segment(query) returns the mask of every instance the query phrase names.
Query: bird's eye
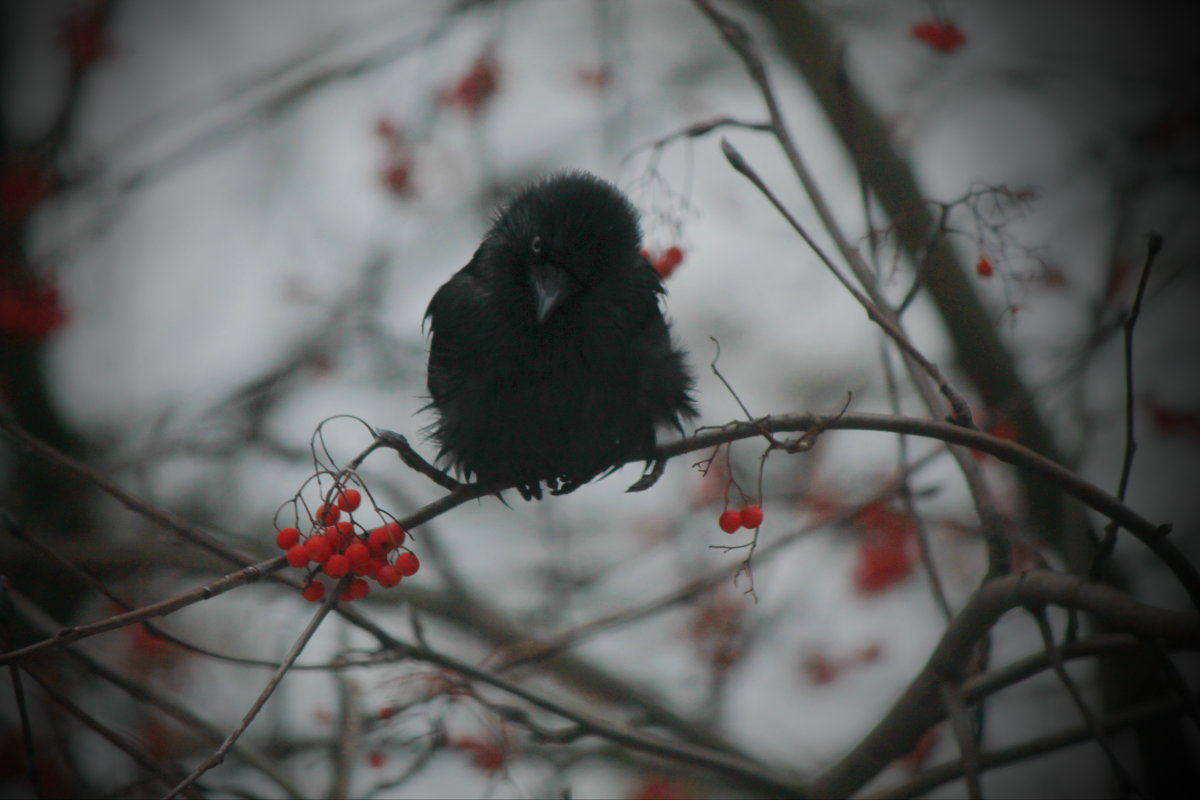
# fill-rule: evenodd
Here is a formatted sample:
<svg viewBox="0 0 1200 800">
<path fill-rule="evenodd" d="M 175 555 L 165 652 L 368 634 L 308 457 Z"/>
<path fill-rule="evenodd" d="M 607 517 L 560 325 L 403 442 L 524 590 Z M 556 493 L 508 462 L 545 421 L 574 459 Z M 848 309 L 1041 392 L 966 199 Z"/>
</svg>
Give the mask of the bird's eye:
<svg viewBox="0 0 1200 800">
<path fill-rule="evenodd" d="M 542 241 L 540 236 L 534 236 L 531 242 L 531 249 L 534 254 L 540 254 L 542 250 Z"/>
</svg>

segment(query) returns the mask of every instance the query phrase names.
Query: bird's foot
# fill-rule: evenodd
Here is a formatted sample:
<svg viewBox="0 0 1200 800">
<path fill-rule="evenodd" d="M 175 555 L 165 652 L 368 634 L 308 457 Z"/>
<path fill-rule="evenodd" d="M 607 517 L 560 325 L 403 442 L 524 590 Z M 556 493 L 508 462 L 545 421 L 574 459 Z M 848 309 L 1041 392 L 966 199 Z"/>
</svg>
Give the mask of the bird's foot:
<svg viewBox="0 0 1200 800">
<path fill-rule="evenodd" d="M 516 488 L 524 500 L 528 501 L 542 499 L 542 491 L 539 483 L 535 482 L 534 483 L 523 485 L 518 485 Z"/>
<path fill-rule="evenodd" d="M 655 485 L 665 470 L 665 460 L 660 459 L 656 459 L 650 463 L 649 467 L 638 480 L 625 491 L 629 492 L 639 492 L 650 488 Z"/>
</svg>

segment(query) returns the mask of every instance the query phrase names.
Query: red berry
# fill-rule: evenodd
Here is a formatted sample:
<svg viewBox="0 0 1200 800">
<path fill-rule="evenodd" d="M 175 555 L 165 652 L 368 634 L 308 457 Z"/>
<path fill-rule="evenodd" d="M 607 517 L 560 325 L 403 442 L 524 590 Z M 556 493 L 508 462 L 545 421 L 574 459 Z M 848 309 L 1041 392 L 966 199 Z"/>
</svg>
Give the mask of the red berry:
<svg viewBox="0 0 1200 800">
<path fill-rule="evenodd" d="M 332 554 L 324 563 L 324 570 L 326 574 L 335 579 L 343 577 L 350 569 L 350 564 L 349 560 L 345 555 L 339 554 Z"/>
<path fill-rule="evenodd" d="M 362 578 L 354 578 L 346 590 L 351 596 L 352 601 L 366 597 L 370 589 L 368 582 Z"/>
<path fill-rule="evenodd" d="M 378 711 L 378 715 L 379 719 L 384 720 L 388 719 L 395 715 L 396 711 L 395 707 L 391 706 L 383 706 Z"/>
<path fill-rule="evenodd" d="M 718 520 L 719 527 L 724 531 L 731 534 L 737 531 L 742 525 L 742 519 L 741 514 L 737 511 L 730 509 L 722 513 Z"/>
<path fill-rule="evenodd" d="M 376 574 L 376 578 L 379 584 L 385 588 L 390 588 L 396 585 L 400 582 L 402 577 L 398 568 L 392 565 L 385 565 L 379 567 Z"/>
<path fill-rule="evenodd" d="M 309 558 L 316 563 L 323 563 L 329 559 L 332 554 L 332 549 L 326 539 L 322 536 L 312 536 L 305 545 Z"/>
<path fill-rule="evenodd" d="M 395 567 L 403 577 L 409 577 L 415 574 L 418 570 L 420 565 L 419 560 L 415 554 L 410 551 L 405 551 L 397 556 Z"/>
<path fill-rule="evenodd" d="M 762 524 L 764 513 L 759 505 L 751 505 L 742 509 L 740 513 L 740 524 L 747 529 L 756 529 Z"/>
<path fill-rule="evenodd" d="M 981 255 L 976 265 L 977 274 L 981 277 L 990 277 L 993 273 L 993 266 L 989 258 L 985 255 Z"/>
<path fill-rule="evenodd" d="M 328 507 L 323 502 L 317 509 L 315 516 L 316 521 L 320 524 L 325 525 L 332 525 L 337 522 L 340 516 L 340 512 L 338 508 L 334 507 Z"/>
<path fill-rule="evenodd" d="M 324 528 L 323 536 L 330 549 L 331 553 L 337 553 L 343 551 L 344 538 L 336 526 L 330 526 Z"/>
<path fill-rule="evenodd" d="M 336 527 L 339 533 L 344 537 L 352 537 L 354 534 L 354 524 L 348 520 L 339 522 Z"/>
<path fill-rule="evenodd" d="M 368 762 L 371 767 L 376 768 L 383 767 L 386 763 L 386 758 L 385 754 L 379 751 L 372 751 L 368 756 Z"/>
<path fill-rule="evenodd" d="M 368 535 L 368 545 L 373 552 L 379 554 L 385 554 L 397 548 L 404 542 L 406 535 L 404 531 L 398 523 L 392 522 L 384 526 L 372 530 Z"/>
<path fill-rule="evenodd" d="M 667 278 L 683 260 L 684 255 L 682 250 L 678 246 L 673 246 L 664 251 L 653 264 L 655 269 L 663 279 Z"/>
<path fill-rule="evenodd" d="M 303 590 L 303 597 L 310 602 L 317 602 L 323 599 L 325 594 L 326 588 L 324 584 L 318 581 L 313 581 Z"/>
<path fill-rule="evenodd" d="M 443 105 L 460 107 L 472 113 L 478 112 L 497 89 L 499 81 L 497 64 L 490 56 L 485 54 L 479 58 L 467 73 L 451 88 L 444 91 L 440 99 Z"/>
<path fill-rule="evenodd" d="M 300 534 L 297 528 L 291 527 L 287 527 L 278 531 L 276 538 L 276 543 L 279 548 L 285 550 L 289 550 L 294 547 L 299 543 Z"/>
<path fill-rule="evenodd" d="M 349 512 L 352 512 L 358 508 L 361 502 L 361 494 L 358 490 L 352 489 L 347 489 L 339 494 L 336 504 L 339 509 Z"/>
<path fill-rule="evenodd" d="M 346 548 L 345 553 L 352 567 L 365 566 L 371 557 L 367 546 L 356 540 Z"/>
<path fill-rule="evenodd" d="M 404 543 L 407 534 L 398 522 L 393 521 L 386 524 L 384 528 L 388 533 L 391 538 L 391 549 L 396 549 Z"/>
<path fill-rule="evenodd" d="M 861 596 L 869 596 L 878 593 L 903 580 L 913 571 L 915 564 L 913 559 L 905 548 L 894 542 L 881 541 L 866 539 L 860 543 L 853 577 L 855 587 Z"/>
<path fill-rule="evenodd" d="M 911 32 L 914 37 L 923 41 L 935 50 L 947 53 L 954 52 L 966 41 L 966 37 L 957 26 L 950 22 L 938 20 L 931 20 L 913 26 Z"/>
<path fill-rule="evenodd" d="M 287 554 L 287 561 L 292 567 L 301 568 L 305 566 L 309 563 L 311 554 L 306 546 L 302 545 L 296 545 L 288 549 Z"/>
</svg>

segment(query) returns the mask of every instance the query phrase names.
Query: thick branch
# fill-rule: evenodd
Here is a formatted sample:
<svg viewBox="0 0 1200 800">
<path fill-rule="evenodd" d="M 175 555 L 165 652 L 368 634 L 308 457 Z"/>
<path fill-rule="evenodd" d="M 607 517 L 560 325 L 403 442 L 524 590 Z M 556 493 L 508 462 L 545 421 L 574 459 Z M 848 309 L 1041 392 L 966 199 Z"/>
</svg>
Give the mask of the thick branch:
<svg viewBox="0 0 1200 800">
<path fill-rule="evenodd" d="M 980 588 L 948 627 L 923 669 L 881 721 L 847 756 L 813 781 L 810 788 L 816 796 L 847 796 L 853 794 L 894 759 L 911 750 L 929 727 L 945 719 L 945 709 L 939 701 L 940 686 L 947 681 L 961 681 L 976 642 L 1008 611 L 1022 606 L 1051 604 L 1091 612 L 1118 628 L 1143 636 L 1193 644 L 1200 643 L 1200 617 L 1144 605 L 1115 590 L 1076 577 L 1047 571 L 1033 571 L 994 580 Z"/>
</svg>

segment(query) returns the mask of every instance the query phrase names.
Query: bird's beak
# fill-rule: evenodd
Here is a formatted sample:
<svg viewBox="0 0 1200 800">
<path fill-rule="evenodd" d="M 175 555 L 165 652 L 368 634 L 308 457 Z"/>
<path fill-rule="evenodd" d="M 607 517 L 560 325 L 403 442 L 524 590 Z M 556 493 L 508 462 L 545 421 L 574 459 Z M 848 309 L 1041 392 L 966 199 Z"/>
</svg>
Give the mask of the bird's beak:
<svg viewBox="0 0 1200 800">
<path fill-rule="evenodd" d="M 537 263 L 530 268 L 530 280 L 535 296 L 537 322 L 541 324 L 565 300 L 578 290 L 578 284 L 571 275 L 564 270 L 551 264 Z"/>
</svg>

